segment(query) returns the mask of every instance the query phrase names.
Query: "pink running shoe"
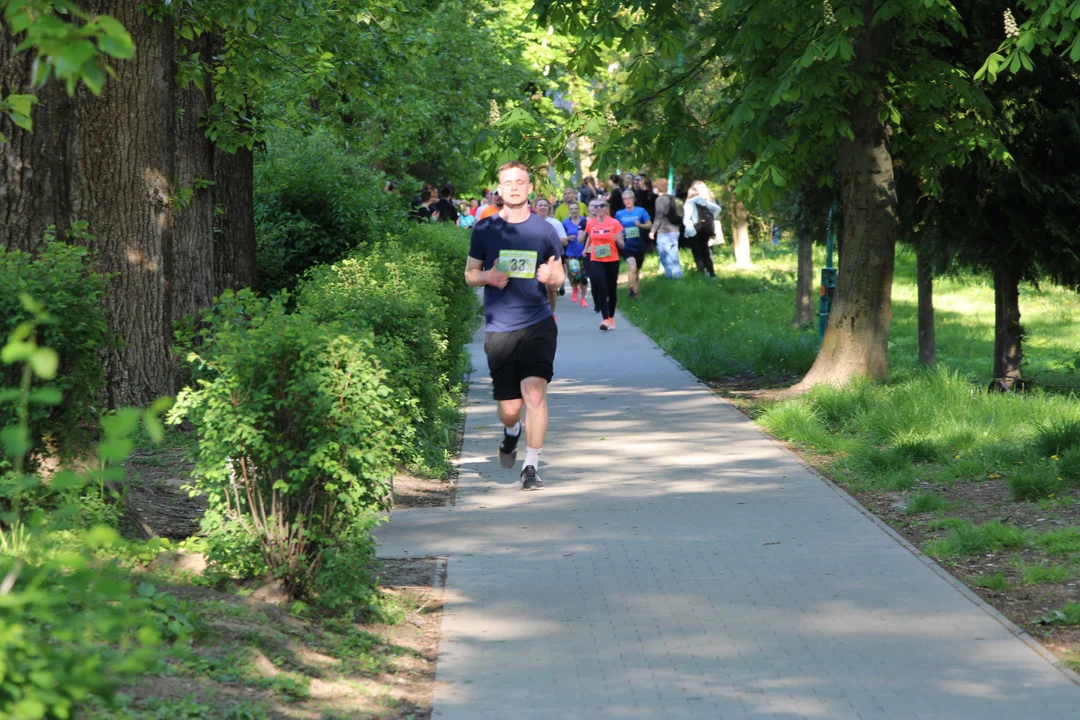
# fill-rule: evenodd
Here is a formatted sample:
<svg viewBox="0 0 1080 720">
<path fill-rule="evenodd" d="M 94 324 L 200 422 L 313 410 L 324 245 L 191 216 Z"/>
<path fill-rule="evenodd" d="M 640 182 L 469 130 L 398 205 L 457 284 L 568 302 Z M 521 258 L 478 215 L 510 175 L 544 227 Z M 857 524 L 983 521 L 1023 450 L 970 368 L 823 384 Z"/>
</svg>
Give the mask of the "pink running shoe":
<svg viewBox="0 0 1080 720">
<path fill-rule="evenodd" d="M 579 299 L 579 295 L 578 290 L 575 286 L 572 291 L 571 299 L 573 303 L 577 303 Z"/>
<path fill-rule="evenodd" d="M 588 308 L 588 303 L 587 299 L 583 293 L 581 296 L 580 301 L 581 307 L 586 308 Z"/>
</svg>

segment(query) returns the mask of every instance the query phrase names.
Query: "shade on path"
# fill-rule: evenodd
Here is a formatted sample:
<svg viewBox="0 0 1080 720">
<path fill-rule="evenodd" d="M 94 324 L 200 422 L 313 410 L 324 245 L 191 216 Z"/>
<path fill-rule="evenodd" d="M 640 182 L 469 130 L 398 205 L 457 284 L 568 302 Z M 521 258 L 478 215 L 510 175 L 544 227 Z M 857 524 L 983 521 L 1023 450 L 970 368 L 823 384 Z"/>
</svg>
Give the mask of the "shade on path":
<svg viewBox="0 0 1080 720">
<path fill-rule="evenodd" d="M 540 470 L 547 487 L 537 492 L 520 491 L 517 468 L 503 471 L 495 454 L 501 431 L 491 398 L 480 334 L 470 348 L 474 361 L 456 507 L 398 510 L 379 532 L 380 557 L 447 556 L 446 601 L 438 663 L 434 715 L 438 720 L 599 718 L 822 718 L 1062 720 L 1080 719 L 1080 688 L 976 598 L 761 432 L 729 404 L 716 397 L 621 317 L 616 333 L 598 332 L 599 315 L 564 302 L 559 313 L 559 349 L 550 397 L 551 423 Z"/>
</svg>

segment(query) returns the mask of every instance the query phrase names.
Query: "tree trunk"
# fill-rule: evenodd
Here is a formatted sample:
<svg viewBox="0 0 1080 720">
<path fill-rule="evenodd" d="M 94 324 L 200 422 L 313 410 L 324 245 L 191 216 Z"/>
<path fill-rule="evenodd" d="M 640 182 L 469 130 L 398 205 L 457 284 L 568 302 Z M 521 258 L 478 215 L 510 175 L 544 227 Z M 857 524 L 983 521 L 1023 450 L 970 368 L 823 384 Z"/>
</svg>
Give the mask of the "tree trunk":
<svg viewBox="0 0 1080 720">
<path fill-rule="evenodd" d="M 891 51 L 891 21 L 872 26 L 874 7 L 872 0 L 861 2 L 864 24 L 856 31 L 854 71 L 866 74 L 873 88 L 868 98 L 865 93 L 852 95 L 845 104 L 854 138 L 840 140 L 839 149 L 843 240 L 839 257 L 839 271 L 833 307 L 820 351 L 810 371 L 793 390 L 798 392 L 817 384 L 843 385 L 858 375 L 880 380 L 886 377 L 888 362 L 888 341 L 891 319 L 891 290 L 894 270 L 897 221 L 897 201 L 887 127 L 879 120 L 883 102 L 881 57 Z"/>
<path fill-rule="evenodd" d="M 753 267 L 750 251 L 750 245 L 748 227 L 748 215 L 744 204 L 736 199 L 732 206 L 733 239 L 732 237 L 735 264 L 737 268 L 745 269 Z"/>
<path fill-rule="evenodd" d="M 169 352 L 172 314 L 169 280 L 174 225 L 172 180 L 176 175 L 172 23 L 156 23 L 138 4 L 119 0 L 100 0 L 85 4 L 90 13 L 109 14 L 120 20 L 131 34 L 138 52 L 132 60 L 114 63 L 116 77 L 108 79 L 101 97 L 93 97 L 85 88 L 80 88 L 75 136 L 75 162 L 72 199 L 74 217 L 89 221 L 103 271 L 115 274 L 105 297 L 111 327 L 120 337 L 123 345 L 107 352 L 106 363 L 111 406 L 142 405 L 173 391 L 173 364 Z"/>
<path fill-rule="evenodd" d="M 918 309 L 918 363 L 922 366 L 936 366 L 936 343 L 933 298 L 933 274 L 930 249 L 927 244 L 927 237 L 917 233 L 915 240 L 917 271 Z"/>
<path fill-rule="evenodd" d="M 795 328 L 802 328 L 810 326 L 814 322 L 813 289 L 814 282 L 812 257 L 813 253 L 813 244 L 812 229 L 809 223 L 801 218 L 796 227 L 798 250 L 798 261 L 796 303 L 795 314 L 791 324 Z"/>
<path fill-rule="evenodd" d="M 253 153 L 242 147 L 232 154 L 215 147 L 213 196 L 217 214 L 214 235 L 215 295 L 226 289 L 237 289 L 256 286 L 256 247 L 253 198 Z"/>
<path fill-rule="evenodd" d="M 174 233 L 170 283 L 172 304 L 172 320 L 178 320 L 208 306 L 215 295 L 214 260 L 214 194 L 207 184 L 214 179 L 214 145 L 206 136 L 202 126 L 203 115 L 211 104 L 211 78 L 207 75 L 203 77 L 204 91 L 192 84 L 187 87 L 175 87 L 176 123 L 176 202 L 174 206 Z M 206 64 L 212 60 L 211 35 L 205 34 L 193 41 L 183 41 L 189 51 L 198 51 Z"/>
<path fill-rule="evenodd" d="M 995 304 L 995 337 L 994 360 L 992 387 L 1005 391 L 1013 390 L 1022 378 L 1022 331 L 1020 323 L 1019 294 L 1019 275 L 1010 268 L 998 270 L 994 274 Z"/>
<path fill-rule="evenodd" d="M 0 144 L 0 248 L 30 250 L 35 240 L 41 237 L 47 227 L 54 224 L 62 234 L 71 222 L 70 172 L 72 157 L 72 103 L 60 82 L 52 81 L 42 88 L 35 89 L 31 87 L 33 56 L 30 52 L 15 52 L 17 39 L 6 28 L 0 31 L 0 95 L 17 94 L 34 94 L 39 102 L 32 109 L 33 133 L 20 129 L 4 114 L 0 114 L 0 131 L 7 139 L 7 144 Z"/>
</svg>

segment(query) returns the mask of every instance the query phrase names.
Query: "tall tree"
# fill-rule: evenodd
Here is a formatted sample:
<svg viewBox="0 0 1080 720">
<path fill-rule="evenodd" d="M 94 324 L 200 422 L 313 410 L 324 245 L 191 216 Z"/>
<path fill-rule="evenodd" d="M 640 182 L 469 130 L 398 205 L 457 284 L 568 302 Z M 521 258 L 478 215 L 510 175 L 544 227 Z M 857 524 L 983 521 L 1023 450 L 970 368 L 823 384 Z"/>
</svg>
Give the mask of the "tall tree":
<svg viewBox="0 0 1080 720">
<path fill-rule="evenodd" d="M 949 41 L 942 28 L 962 28 L 952 3 L 915 0 L 867 0 L 821 5 L 785 0 L 736 0 L 719 4 L 679 3 L 631 8 L 610 0 L 538 0 L 541 21 L 581 30 L 582 46 L 574 56 L 585 65 L 611 45 L 631 54 L 633 96 L 613 109 L 620 126 L 609 142 L 658 155 L 702 153 L 719 173 L 740 154 L 747 163 L 736 189 L 743 199 L 765 207 L 781 195 L 789 177 L 813 176 L 830 185 L 833 173 L 819 164 L 822 157 L 837 157 L 841 214 L 840 268 L 832 316 L 819 356 L 799 387 L 822 383 L 842 383 L 856 375 L 885 377 L 897 217 L 893 165 L 898 150 L 931 179 L 942 167 L 965 161 L 972 148 L 996 143 L 981 116 L 986 104 L 967 76 L 932 53 Z M 707 113 L 695 112 L 683 101 L 687 88 L 707 81 L 717 89 Z"/>
</svg>

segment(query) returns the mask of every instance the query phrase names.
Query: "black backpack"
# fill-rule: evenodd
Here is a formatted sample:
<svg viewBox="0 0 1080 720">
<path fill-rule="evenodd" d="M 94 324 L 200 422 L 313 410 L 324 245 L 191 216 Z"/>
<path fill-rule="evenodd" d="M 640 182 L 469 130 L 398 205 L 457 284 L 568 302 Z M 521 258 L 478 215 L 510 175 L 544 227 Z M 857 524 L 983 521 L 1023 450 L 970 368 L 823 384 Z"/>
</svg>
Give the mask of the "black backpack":
<svg viewBox="0 0 1080 720">
<path fill-rule="evenodd" d="M 697 210 L 698 218 L 694 225 L 696 234 L 702 237 L 711 237 L 715 236 L 715 228 L 714 217 L 710 210 L 706 207 L 698 206 Z"/>
</svg>

